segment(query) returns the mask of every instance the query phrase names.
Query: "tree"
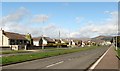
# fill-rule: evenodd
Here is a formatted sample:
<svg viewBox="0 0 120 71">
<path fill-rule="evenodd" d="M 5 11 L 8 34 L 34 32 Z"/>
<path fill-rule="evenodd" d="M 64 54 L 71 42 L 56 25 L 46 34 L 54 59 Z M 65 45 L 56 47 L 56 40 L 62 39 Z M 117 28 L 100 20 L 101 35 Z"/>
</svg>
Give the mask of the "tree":
<svg viewBox="0 0 120 71">
<path fill-rule="evenodd" d="M 113 37 L 113 40 L 112 38 L 111 43 L 112 43 L 116 44 L 114 45 L 120 48 L 120 36 L 115 36 L 117 37 Z"/>
<path fill-rule="evenodd" d="M 120 36 L 117 36 L 117 46 L 120 47 Z"/>
<path fill-rule="evenodd" d="M 29 42 L 29 44 L 32 45 L 33 44 L 33 40 L 31 36 L 32 35 L 28 33 L 28 35 L 27 33 L 25 37 Z"/>
</svg>

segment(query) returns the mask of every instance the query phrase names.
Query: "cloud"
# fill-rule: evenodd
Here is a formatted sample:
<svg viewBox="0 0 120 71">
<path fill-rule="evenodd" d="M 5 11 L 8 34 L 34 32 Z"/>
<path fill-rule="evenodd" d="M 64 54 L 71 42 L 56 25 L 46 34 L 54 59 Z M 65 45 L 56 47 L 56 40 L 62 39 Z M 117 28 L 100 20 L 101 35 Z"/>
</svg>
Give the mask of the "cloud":
<svg viewBox="0 0 120 71">
<path fill-rule="evenodd" d="M 60 36 L 61 38 L 65 38 L 68 37 L 69 34 L 67 33 L 69 33 L 68 30 L 68 29 L 63 28 L 59 28 L 61 27 L 54 24 L 49 24 L 47 25 L 42 27 L 42 33 L 43 31 L 42 35 L 43 34 L 46 36 L 54 38 L 59 38 L 59 33 L 60 31 Z"/>
<path fill-rule="evenodd" d="M 111 12 L 109 11 L 104 11 L 104 14 L 109 14 Z"/>
<path fill-rule="evenodd" d="M 77 17 L 75 18 L 76 22 L 76 23 L 80 23 L 83 19 L 83 17 Z"/>
<path fill-rule="evenodd" d="M 41 14 L 39 15 L 35 15 L 33 19 L 32 18 L 32 22 L 38 23 L 45 22 L 48 20 L 49 16 L 47 15 Z"/>
<path fill-rule="evenodd" d="M 96 23 L 93 22 L 89 24 L 89 21 L 88 24 L 80 28 L 79 31 L 75 32 L 73 32 L 71 33 L 71 37 L 91 37 L 99 35 L 117 35 L 118 27 L 118 12 L 116 11 L 112 12 L 108 12 L 110 13 L 106 12 L 111 16 L 105 20 L 107 21 L 104 21 L 104 22 L 100 24 Z"/>
<path fill-rule="evenodd" d="M 52 24 L 49 24 L 42 29 L 47 30 L 51 30 L 52 29 L 53 30 L 57 28 L 58 27 Z"/>
<path fill-rule="evenodd" d="M 63 27 L 57 26 L 56 23 L 49 23 L 45 25 L 41 26 L 34 27 L 34 23 L 37 23 L 46 22 L 49 18 L 49 16 L 47 15 L 42 14 L 36 15 L 31 15 L 32 20 L 30 19 L 28 19 L 29 22 L 31 20 L 33 23 L 26 26 L 26 23 L 21 22 L 22 19 L 26 18 L 26 14 L 27 16 L 29 11 L 26 8 L 22 7 L 20 8 L 13 13 L 7 15 L 0 19 L 0 27 L 1 27 L 6 31 L 11 31 L 13 32 L 25 34 L 28 33 L 32 34 L 33 37 L 37 37 L 43 35 L 50 36 L 48 37 L 58 38 L 59 36 L 59 32 L 60 30 L 61 38 L 76 37 L 92 37 L 98 35 L 116 35 L 118 30 L 118 13 L 117 11 L 111 12 L 106 12 L 109 16 L 110 17 L 104 20 L 106 21 L 101 21 L 103 22 L 99 24 L 99 22 L 97 23 L 88 21 L 87 25 L 85 25 L 81 27 L 79 27 L 80 29 L 75 31 L 75 32 L 73 31 L 69 32 L 69 29 L 67 29 Z M 81 17 L 76 17 L 76 22 L 79 23 L 84 19 Z"/>
<path fill-rule="evenodd" d="M 20 21 L 25 15 L 26 17 L 26 15 L 28 12 L 26 8 L 22 7 L 20 7 L 17 11 L 6 16 L 2 17 L 2 19 L 0 21 L 3 21 L 1 22 L 0 23 L 0 25 L 4 25 L 3 26 L 9 22 L 13 22 Z"/>
</svg>

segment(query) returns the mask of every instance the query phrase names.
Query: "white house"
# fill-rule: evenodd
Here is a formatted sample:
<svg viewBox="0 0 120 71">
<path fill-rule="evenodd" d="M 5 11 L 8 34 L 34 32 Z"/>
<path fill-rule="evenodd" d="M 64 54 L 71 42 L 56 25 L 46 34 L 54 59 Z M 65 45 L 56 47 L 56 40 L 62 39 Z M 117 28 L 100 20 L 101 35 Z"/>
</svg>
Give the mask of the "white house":
<svg viewBox="0 0 120 71">
<path fill-rule="evenodd" d="M 6 48 L 9 47 L 13 50 L 25 49 L 27 42 L 27 38 L 26 40 L 25 35 L 20 34 L 11 32 L 7 32 L 1 29 L 0 32 L 0 47 L 4 48 L 3 47 L 5 48 L 6 46 Z"/>
<path fill-rule="evenodd" d="M 54 41 L 52 41 L 54 40 L 48 37 L 36 37 L 34 38 L 33 39 L 33 45 L 38 46 L 43 46 L 41 45 L 46 46 L 47 44 L 54 43 L 56 42 Z"/>
<path fill-rule="evenodd" d="M 71 45 L 74 46 L 76 45 L 76 41 L 75 43 L 74 40 L 71 40 Z"/>
</svg>

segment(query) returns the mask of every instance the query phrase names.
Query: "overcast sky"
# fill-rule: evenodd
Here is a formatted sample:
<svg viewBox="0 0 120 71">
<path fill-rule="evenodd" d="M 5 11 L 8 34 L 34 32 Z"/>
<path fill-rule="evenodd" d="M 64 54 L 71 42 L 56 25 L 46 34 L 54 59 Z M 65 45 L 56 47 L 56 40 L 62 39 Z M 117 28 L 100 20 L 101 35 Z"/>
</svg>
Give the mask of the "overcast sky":
<svg viewBox="0 0 120 71">
<path fill-rule="evenodd" d="M 100 35 L 113 35 L 117 34 L 118 12 L 117 10 L 118 8 L 118 3 L 116 2 L 3 2 L 2 5 L 2 16 L 0 16 L 0 21 L 3 21 L 1 22 L 0 23 L 0 28 L 2 28 L 6 31 L 14 32 L 24 34 L 28 33 L 33 34 L 31 35 L 35 37 L 43 35 L 55 38 L 58 37 L 60 30 L 61 36 L 62 37 L 66 38 L 71 37 L 78 37 L 76 38 L 85 37 L 94 37 Z"/>
</svg>

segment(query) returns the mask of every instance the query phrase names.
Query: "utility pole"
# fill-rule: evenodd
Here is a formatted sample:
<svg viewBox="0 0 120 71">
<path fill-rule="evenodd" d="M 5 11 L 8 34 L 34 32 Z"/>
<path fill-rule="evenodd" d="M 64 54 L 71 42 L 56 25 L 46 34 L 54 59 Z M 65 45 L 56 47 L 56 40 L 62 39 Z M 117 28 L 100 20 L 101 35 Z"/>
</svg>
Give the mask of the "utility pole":
<svg viewBox="0 0 120 71">
<path fill-rule="evenodd" d="M 59 31 L 59 39 L 60 41 L 60 29 Z M 59 40 L 59 49 L 60 47 L 60 43 L 61 43 Z"/>
<path fill-rule="evenodd" d="M 116 51 L 117 49 L 117 36 L 115 37 L 113 37 L 113 43 L 115 46 Z"/>
<path fill-rule="evenodd" d="M 43 45 L 44 35 L 43 37 L 44 33 L 44 28 L 43 30 L 42 33 L 43 31 L 42 40 L 42 49 L 44 49 L 44 43 Z M 45 21 L 45 17 L 43 15 L 42 19 L 43 17 L 43 25 Z"/>
<path fill-rule="evenodd" d="M 115 40 L 116 40 L 115 46 L 116 44 L 115 48 L 116 46 L 116 51 L 117 49 L 117 35 Z"/>
<path fill-rule="evenodd" d="M 44 49 L 43 38 L 44 40 L 43 34 L 42 36 L 42 49 Z"/>
<path fill-rule="evenodd" d="M 69 49 L 71 45 L 71 43 L 70 32 L 69 33 L 68 37 L 69 35 Z"/>
</svg>

